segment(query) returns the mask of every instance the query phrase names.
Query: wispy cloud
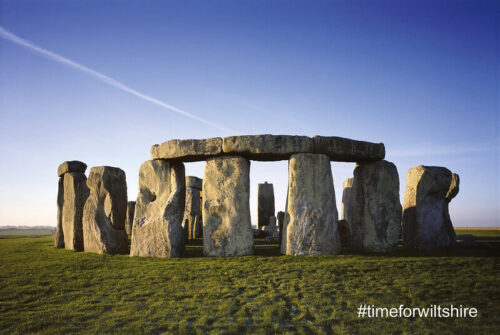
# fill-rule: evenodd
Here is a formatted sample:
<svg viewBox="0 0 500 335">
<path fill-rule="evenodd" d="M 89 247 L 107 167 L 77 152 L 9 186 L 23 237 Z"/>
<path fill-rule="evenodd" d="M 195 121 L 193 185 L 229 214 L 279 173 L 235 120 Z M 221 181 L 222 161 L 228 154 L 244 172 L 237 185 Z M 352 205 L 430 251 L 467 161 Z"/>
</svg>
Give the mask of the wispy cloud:
<svg viewBox="0 0 500 335">
<path fill-rule="evenodd" d="M 443 146 L 439 146 L 424 145 L 417 147 L 411 147 L 403 149 L 391 149 L 387 151 L 387 155 L 393 157 L 409 157 L 432 156 L 440 156 L 463 155 L 467 155 L 479 153 L 489 152 L 498 150 L 498 146 L 487 145 L 467 146 L 459 146 L 455 145 Z"/>
<path fill-rule="evenodd" d="M 32 51 L 51 60 L 68 66 L 93 77 L 107 84 L 108 85 L 121 90 L 151 103 L 205 124 L 228 133 L 237 133 L 233 130 L 185 111 L 179 108 L 160 100 L 140 92 L 133 89 L 119 81 L 105 75 L 101 73 L 69 59 L 50 51 L 36 45 L 12 33 L 0 26 L 0 37 L 6 40 L 27 48 Z"/>
</svg>

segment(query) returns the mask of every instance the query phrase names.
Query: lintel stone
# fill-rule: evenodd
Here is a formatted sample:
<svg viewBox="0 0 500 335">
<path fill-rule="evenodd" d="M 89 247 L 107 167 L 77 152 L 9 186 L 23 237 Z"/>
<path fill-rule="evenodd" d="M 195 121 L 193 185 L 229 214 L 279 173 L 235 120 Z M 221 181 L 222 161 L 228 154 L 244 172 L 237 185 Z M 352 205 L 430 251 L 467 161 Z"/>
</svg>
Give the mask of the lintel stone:
<svg viewBox="0 0 500 335">
<path fill-rule="evenodd" d="M 59 165 L 58 170 L 58 176 L 60 177 L 64 175 L 66 173 L 78 172 L 85 173 L 87 166 L 86 164 L 80 161 L 74 160 L 76 161 L 66 161 Z"/>
<path fill-rule="evenodd" d="M 314 152 L 327 155 L 332 161 L 359 162 L 368 162 L 381 160 L 385 158 L 385 147 L 383 143 L 374 143 L 354 140 L 346 138 L 331 136 L 333 137 L 315 136 L 313 137 L 314 143 Z"/>
<path fill-rule="evenodd" d="M 179 160 L 185 162 L 203 161 L 210 157 L 217 156 L 222 153 L 222 138 L 199 139 L 192 139 L 180 140 L 176 139 L 151 146 L 151 159 L 158 159 Z"/>
</svg>

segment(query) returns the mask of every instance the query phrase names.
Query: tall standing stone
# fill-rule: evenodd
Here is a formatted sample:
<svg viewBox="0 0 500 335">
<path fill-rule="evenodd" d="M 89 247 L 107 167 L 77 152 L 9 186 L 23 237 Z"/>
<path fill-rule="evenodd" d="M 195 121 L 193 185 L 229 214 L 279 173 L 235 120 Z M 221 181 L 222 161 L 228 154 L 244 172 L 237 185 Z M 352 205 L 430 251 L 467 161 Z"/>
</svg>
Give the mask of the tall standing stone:
<svg viewBox="0 0 500 335">
<path fill-rule="evenodd" d="M 185 171 L 183 163 L 164 160 L 151 160 L 143 163 L 140 168 L 139 175 L 139 193 L 137 198 L 133 228 L 131 249 L 130 256 L 171 257 L 180 257 L 183 251 L 184 242 L 182 223 L 185 204 Z"/>
<path fill-rule="evenodd" d="M 62 214 L 64 199 L 64 179 L 63 177 L 59 177 L 58 185 L 57 204 L 57 222 L 56 233 L 54 237 L 55 246 L 58 248 L 64 248 L 64 238 L 62 222 Z"/>
<path fill-rule="evenodd" d="M 396 166 L 392 163 L 383 160 L 378 162 L 357 164 L 354 171 L 354 178 L 344 183 L 343 205 L 344 217 L 350 228 L 352 249 L 357 251 L 383 253 L 392 251 L 396 249 L 401 230 L 401 206 L 399 196 L 399 177 Z"/>
<path fill-rule="evenodd" d="M 134 220 L 135 208 L 136 202 L 134 201 L 129 201 L 127 204 L 127 209 L 125 225 L 125 229 L 128 236 L 130 237 L 132 233 L 133 221 Z"/>
<path fill-rule="evenodd" d="M 253 253 L 253 237 L 250 217 L 249 198 L 249 181 L 250 163 L 247 159 L 236 156 L 224 156 L 208 159 L 204 170 L 203 187 L 203 235 L 204 255 L 209 256 L 233 256 L 248 255 Z"/>
<path fill-rule="evenodd" d="M 349 205 L 352 201 L 352 196 L 353 190 L 352 188 L 354 179 L 352 178 L 347 178 L 343 183 L 342 205 L 341 214 L 341 218 L 345 220 L 346 212 L 346 206 L 350 206 Z"/>
<path fill-rule="evenodd" d="M 90 195 L 85 204 L 83 218 L 84 250 L 89 252 L 104 253 L 127 253 L 128 249 L 128 238 L 125 229 L 125 222 L 127 206 L 127 189 L 125 172 L 119 168 L 102 166 L 91 168 L 87 182 L 90 191 Z"/>
<path fill-rule="evenodd" d="M 258 194 L 258 228 L 269 225 L 269 219 L 275 215 L 275 202 L 273 184 L 272 184 L 266 182 L 262 184 L 258 184 L 257 192 Z"/>
<path fill-rule="evenodd" d="M 202 229 L 202 225 L 200 225 L 201 219 L 201 199 L 200 194 L 202 187 L 202 179 L 192 176 L 186 176 L 186 199 L 184 215 L 184 225 L 185 235 L 189 239 L 194 239 L 201 235 L 200 228 Z"/>
<path fill-rule="evenodd" d="M 87 167 L 85 163 L 78 161 L 66 161 L 59 165 L 58 170 L 59 181 L 58 188 L 58 222 L 56 231 L 55 242 L 57 247 L 80 251 L 84 249 L 83 242 L 83 229 L 82 224 L 83 208 L 89 194 L 89 191 L 86 184 L 86 180 L 85 171 Z"/>
<path fill-rule="evenodd" d="M 444 167 L 424 166 L 421 165 L 409 170 L 407 175 L 403 209 L 403 240 L 406 248 L 422 250 L 429 250 L 452 247 L 456 246 L 456 235 L 449 214 L 449 202 L 458 194 L 459 188 L 459 176 Z"/>
<path fill-rule="evenodd" d="M 310 255 L 333 254 L 339 253 L 341 248 L 340 239 L 337 229 L 337 213 L 330 159 L 325 154 L 296 154 L 291 156 L 289 163 L 289 172 L 286 227 L 286 255 Z"/>
</svg>

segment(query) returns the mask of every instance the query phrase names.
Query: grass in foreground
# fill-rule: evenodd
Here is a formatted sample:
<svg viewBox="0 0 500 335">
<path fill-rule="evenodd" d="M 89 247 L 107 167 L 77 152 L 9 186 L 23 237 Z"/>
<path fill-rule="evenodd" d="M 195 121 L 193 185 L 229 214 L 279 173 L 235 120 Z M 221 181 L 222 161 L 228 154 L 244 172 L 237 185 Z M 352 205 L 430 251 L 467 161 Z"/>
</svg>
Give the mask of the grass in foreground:
<svg viewBox="0 0 500 335">
<path fill-rule="evenodd" d="M 230 333 L 252 333 L 425 334 L 495 334 L 500 330 L 499 287 L 500 270 L 498 249 L 464 249 L 444 255 L 419 256 L 397 252 L 393 255 L 371 256 L 349 254 L 315 257 L 299 257 L 279 256 L 277 245 L 256 245 L 256 256 L 219 258 L 193 257 L 201 255 L 201 244 L 199 240 L 188 246 L 186 253 L 189 257 L 177 259 L 135 258 L 124 255 L 104 255 L 76 252 L 53 248 L 52 236 L 2 236 L 0 240 L 0 333 L 11 334 L 39 333 L 44 334 L 75 333 L 91 334 Z M 373 304 L 379 307 L 427 307 L 432 304 L 477 307 L 480 316 L 473 319 L 402 318 L 357 318 L 359 304 Z M 478 238 L 485 238 L 495 247 L 500 239 L 500 233 L 478 231 Z"/>
</svg>

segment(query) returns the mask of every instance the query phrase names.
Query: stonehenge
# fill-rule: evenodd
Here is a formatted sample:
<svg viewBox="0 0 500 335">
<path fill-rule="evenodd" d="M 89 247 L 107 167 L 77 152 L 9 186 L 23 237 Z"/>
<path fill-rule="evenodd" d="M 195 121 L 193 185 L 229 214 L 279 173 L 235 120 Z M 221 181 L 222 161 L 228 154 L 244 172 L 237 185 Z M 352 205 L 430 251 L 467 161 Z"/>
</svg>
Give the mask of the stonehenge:
<svg viewBox="0 0 500 335">
<path fill-rule="evenodd" d="M 269 225 L 269 221 L 271 217 L 274 217 L 275 213 L 275 202 L 273 185 L 266 182 L 260 185 L 259 183 L 257 188 L 258 198 L 257 204 L 258 210 L 258 228 Z"/>
<path fill-rule="evenodd" d="M 399 237 L 401 230 L 401 206 L 399 196 L 399 177 L 396 166 L 392 163 L 383 160 L 375 162 L 357 164 L 354 170 L 354 177 L 346 180 L 343 185 L 344 189 L 342 201 L 343 218 L 348 224 L 350 235 L 350 246 L 355 251 L 373 253 L 384 253 L 394 251 L 397 247 Z"/>
<path fill-rule="evenodd" d="M 132 256 L 165 257 L 179 257 L 183 255 L 185 240 L 203 236 L 203 255 L 208 256 L 241 256 L 253 254 L 254 243 L 249 202 L 250 196 L 250 160 L 267 161 L 288 160 L 288 183 L 285 210 L 275 213 L 273 183 L 258 184 L 257 234 L 263 226 L 269 241 L 279 242 L 281 253 L 294 256 L 339 254 L 342 247 L 365 253 L 386 253 L 396 249 L 402 227 L 404 246 L 409 249 L 430 250 L 455 246 L 456 238 L 448 211 L 448 203 L 457 195 L 459 188 L 459 177 L 445 168 L 421 166 L 411 169 L 408 173 L 403 208 L 399 199 L 399 176 L 395 165 L 385 160 L 385 147 L 383 143 L 373 143 L 338 137 L 278 135 L 266 134 L 166 141 L 151 147 L 151 159 L 142 164 L 139 171 L 139 190 L 136 202 L 127 202 L 127 189 L 125 172 L 118 168 L 103 166 L 91 168 L 88 179 L 84 175 L 87 165 L 78 161 L 67 161 L 58 166 L 57 227 L 54 243 L 56 247 L 99 253 L 128 253 Z M 343 182 L 341 218 L 339 222 L 331 165 L 331 161 L 356 162 L 352 177 Z M 206 161 L 202 179 L 185 175 L 184 162 Z M 127 237 L 131 237 L 130 251 Z"/>
<path fill-rule="evenodd" d="M 307 154 L 300 153 L 291 156 L 289 163 L 289 180 L 287 204 L 286 255 L 311 255 L 336 254 L 340 252 L 341 245 L 337 227 L 338 214 L 336 207 L 334 186 L 329 157 L 322 154 Z"/>
<path fill-rule="evenodd" d="M 408 171 L 404 196 L 402 225 L 403 229 L 403 242 L 405 247 L 409 249 L 428 250 L 447 248 L 456 246 L 456 235 L 449 214 L 449 202 L 458 194 L 460 181 L 458 175 L 443 167 L 429 166 L 424 166 L 420 165 Z"/>
<path fill-rule="evenodd" d="M 184 164 L 179 162 L 171 162 L 164 160 L 151 160 L 143 163 L 140 168 L 139 175 L 139 192 L 137 197 L 133 227 L 130 256 L 171 257 L 178 257 L 182 255 L 184 238 L 182 225 L 185 203 L 185 173 Z"/>
<path fill-rule="evenodd" d="M 129 201 L 127 204 L 126 216 L 125 227 L 126 232 L 129 237 L 131 236 L 132 232 L 133 221 L 134 217 L 136 201 Z"/>
<path fill-rule="evenodd" d="M 185 180 L 186 182 L 186 195 L 184 215 L 184 236 L 190 239 L 194 239 L 202 236 L 201 207 L 201 198 L 200 194 L 202 189 L 202 179 L 192 176 L 186 176 Z"/>
<path fill-rule="evenodd" d="M 250 162 L 245 158 L 237 156 L 222 156 L 207 159 L 203 180 L 203 251 L 205 256 L 240 256 L 253 254 L 253 236 L 250 218 L 249 198 L 250 188 L 249 174 L 250 170 Z"/>
<path fill-rule="evenodd" d="M 58 189 L 58 221 L 55 239 L 56 246 L 60 248 L 65 248 L 70 250 L 83 251 L 84 247 L 83 230 L 82 222 L 83 210 L 84 205 L 89 195 L 89 190 L 86 184 L 87 179 L 84 173 L 87 167 L 85 163 L 78 161 L 66 161 L 58 167 L 59 184 Z"/>
<path fill-rule="evenodd" d="M 87 252 L 116 254 L 128 252 L 128 238 L 125 229 L 125 221 L 127 205 L 127 192 L 126 179 L 124 171 L 115 167 L 102 166 L 91 168 L 87 181 L 87 185 L 90 190 L 90 194 L 85 204 L 83 212 L 83 230 L 84 250 Z"/>
</svg>

